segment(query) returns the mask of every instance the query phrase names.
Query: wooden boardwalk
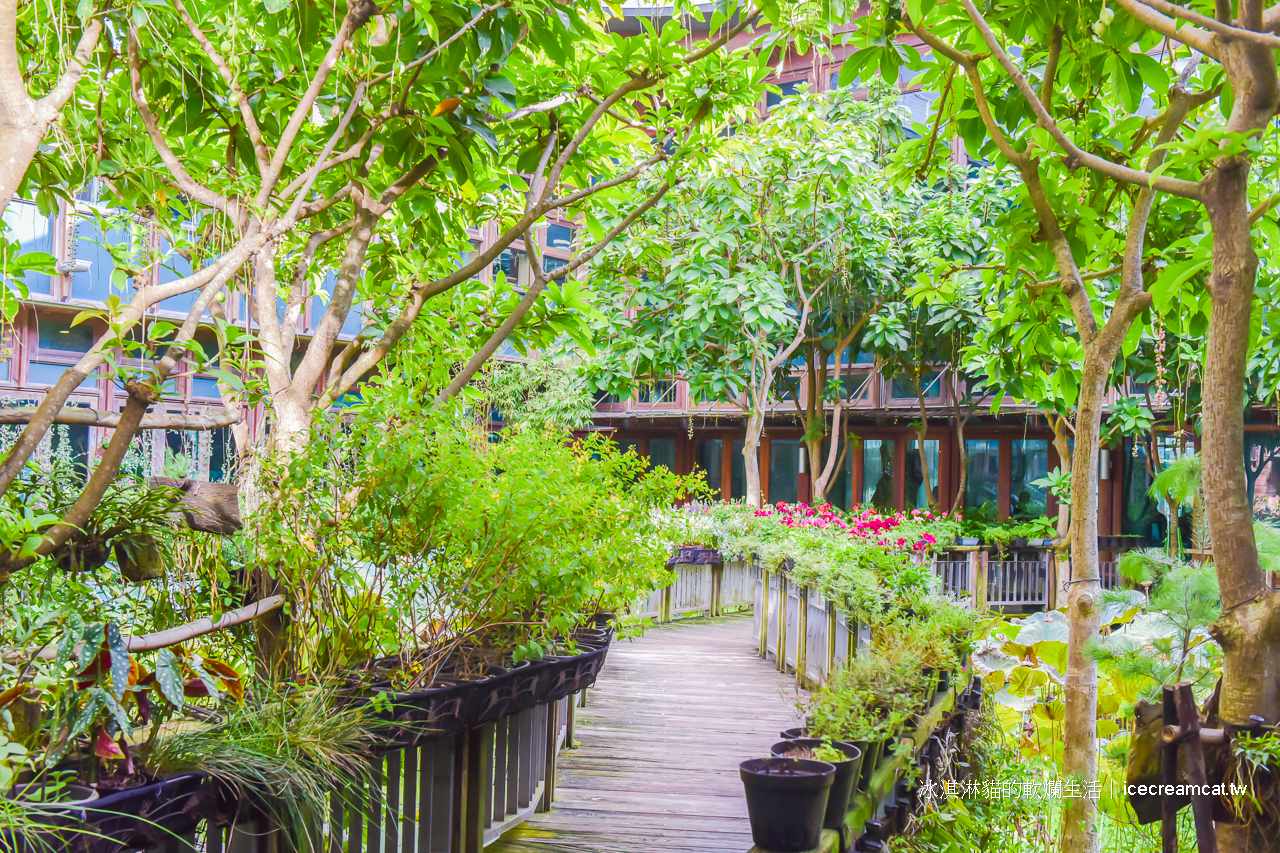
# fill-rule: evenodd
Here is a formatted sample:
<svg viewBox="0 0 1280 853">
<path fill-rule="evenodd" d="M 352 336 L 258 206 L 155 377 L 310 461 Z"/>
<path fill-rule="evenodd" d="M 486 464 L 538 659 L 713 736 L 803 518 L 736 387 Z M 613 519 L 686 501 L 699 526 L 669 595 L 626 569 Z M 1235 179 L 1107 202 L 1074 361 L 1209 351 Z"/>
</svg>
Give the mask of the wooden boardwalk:
<svg viewBox="0 0 1280 853">
<path fill-rule="evenodd" d="M 595 688 L 588 692 L 588 707 L 577 709 L 575 739 L 581 745 L 561 753 L 553 810 L 536 816 L 486 849 L 492 853 L 651 853 L 655 851 L 748 851 L 752 845 L 738 766 L 743 759 L 765 756 L 782 729 L 798 725 L 795 682 L 758 657 L 749 616 L 731 616 L 652 627 L 639 640 L 614 642 Z"/>
</svg>

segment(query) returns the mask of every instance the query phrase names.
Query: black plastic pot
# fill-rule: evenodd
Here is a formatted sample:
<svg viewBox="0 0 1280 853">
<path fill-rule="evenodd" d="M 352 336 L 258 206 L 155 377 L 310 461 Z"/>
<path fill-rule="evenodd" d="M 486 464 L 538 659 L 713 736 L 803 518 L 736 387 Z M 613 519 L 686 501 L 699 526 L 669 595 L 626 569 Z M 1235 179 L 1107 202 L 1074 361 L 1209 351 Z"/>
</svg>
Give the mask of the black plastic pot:
<svg viewBox="0 0 1280 853">
<path fill-rule="evenodd" d="M 792 740 L 798 738 L 806 738 L 810 735 L 807 727 L 798 727 L 781 731 L 780 736 L 786 740 Z"/>
<path fill-rule="evenodd" d="M 753 840 L 758 847 L 777 853 L 800 853 L 816 848 L 820 841 L 824 815 L 836 770 L 832 764 L 812 760 L 781 758 L 744 760 L 740 765 L 740 774 L 744 785 Z"/>
<path fill-rule="evenodd" d="M 942 670 L 939 675 L 936 694 L 940 695 L 945 693 L 950 690 L 952 674 L 950 670 Z"/>
<path fill-rule="evenodd" d="M 863 755 L 861 749 L 853 744 L 816 738 L 798 738 L 775 743 L 771 749 L 773 755 L 779 757 L 799 757 L 791 753 L 814 749 L 826 743 L 843 753 L 847 759 L 832 763 L 836 769 L 823 820 L 823 828 L 838 830 L 842 828 L 856 784 L 859 779 Z"/>
<path fill-rule="evenodd" d="M 880 761 L 882 754 L 883 741 L 855 741 L 855 745 L 861 749 L 863 756 L 859 777 L 856 787 L 856 792 L 864 792 L 869 789 L 871 778 Z"/>
</svg>

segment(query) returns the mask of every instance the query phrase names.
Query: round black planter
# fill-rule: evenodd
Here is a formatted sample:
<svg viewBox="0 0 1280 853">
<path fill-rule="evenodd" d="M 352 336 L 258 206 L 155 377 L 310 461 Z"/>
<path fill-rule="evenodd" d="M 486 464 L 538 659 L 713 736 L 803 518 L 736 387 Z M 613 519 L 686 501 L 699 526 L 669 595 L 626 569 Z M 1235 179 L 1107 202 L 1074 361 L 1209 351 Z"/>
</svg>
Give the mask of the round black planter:
<svg viewBox="0 0 1280 853">
<path fill-rule="evenodd" d="M 799 727 L 781 731 L 780 735 L 783 739 L 790 740 L 798 738 L 805 738 L 809 736 L 809 731 L 807 727 Z"/>
<path fill-rule="evenodd" d="M 863 756 L 859 777 L 856 787 L 856 792 L 864 792 L 869 789 L 871 778 L 882 757 L 882 751 L 883 741 L 878 740 L 874 741 L 857 741 L 853 743 L 862 750 Z"/>
<path fill-rule="evenodd" d="M 939 678 L 936 693 L 940 695 L 945 693 L 950 690 L 952 674 L 950 670 L 942 670 L 939 675 Z"/>
<path fill-rule="evenodd" d="M 769 758 L 744 761 L 740 765 L 740 774 L 744 785 L 753 840 L 758 847 L 777 853 L 800 853 L 816 848 L 819 844 L 828 797 L 835 778 L 835 767 L 830 763 L 801 759 Z"/>
<path fill-rule="evenodd" d="M 862 760 L 862 751 L 857 745 L 835 741 L 827 741 L 817 738 L 798 738 L 775 743 L 771 749 L 773 755 L 779 757 L 798 757 L 791 753 L 814 749 L 827 742 L 846 756 L 845 760 L 831 762 L 836 769 L 824 816 L 823 828 L 839 830 L 844 826 L 845 817 L 855 786 L 859 779 Z"/>
</svg>

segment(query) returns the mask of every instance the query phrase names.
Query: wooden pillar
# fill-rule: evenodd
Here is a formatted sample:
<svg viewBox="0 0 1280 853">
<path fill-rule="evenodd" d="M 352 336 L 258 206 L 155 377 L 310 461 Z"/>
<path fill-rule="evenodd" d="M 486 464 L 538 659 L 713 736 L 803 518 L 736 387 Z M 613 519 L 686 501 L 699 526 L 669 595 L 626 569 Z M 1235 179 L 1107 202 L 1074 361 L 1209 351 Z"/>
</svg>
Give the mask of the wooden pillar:
<svg viewBox="0 0 1280 853">
<path fill-rule="evenodd" d="M 836 645 L 835 640 L 837 633 L 837 615 L 834 604 L 829 599 L 826 604 L 826 635 L 827 639 L 826 648 L 826 664 L 824 672 L 824 679 L 828 679 L 834 674 L 836 667 Z"/>
<path fill-rule="evenodd" d="M 490 724 L 479 729 L 468 730 L 465 754 L 465 769 L 463 807 L 461 814 L 464 853 L 481 853 L 484 846 L 484 837 L 490 792 L 486 789 L 492 781 L 490 775 L 493 764 L 493 745 L 494 725 Z"/>
<path fill-rule="evenodd" d="M 547 718 L 545 742 L 545 760 L 544 789 L 537 811 L 545 812 L 550 810 L 554 799 L 556 771 L 557 745 L 559 730 L 559 701 L 547 704 Z"/>
<path fill-rule="evenodd" d="M 797 640 L 795 672 L 797 683 L 803 685 L 806 677 L 807 669 L 808 598 L 809 590 L 808 585 L 802 585 L 798 588 L 797 625 Z"/>
<path fill-rule="evenodd" d="M 976 612 L 985 612 L 988 608 L 987 602 L 988 580 L 988 552 L 984 550 L 971 552 L 974 568 L 973 575 L 973 583 L 974 605 Z"/>
<path fill-rule="evenodd" d="M 722 442 L 722 467 L 720 487 L 722 500 L 730 500 L 732 489 L 733 441 L 732 437 L 723 437 Z"/>
<path fill-rule="evenodd" d="M 761 575 L 761 584 L 760 611 L 759 654 L 762 659 L 767 660 L 767 642 L 769 625 L 770 571 L 766 568 L 762 568 Z"/>
<path fill-rule="evenodd" d="M 724 568 L 722 563 L 713 563 L 711 566 L 711 596 L 709 610 L 709 615 L 715 617 L 723 614 L 723 606 L 722 587 Z"/>
<path fill-rule="evenodd" d="M 785 575 L 780 571 L 778 577 L 779 598 L 778 603 L 777 640 L 776 664 L 779 671 L 785 672 L 786 645 L 787 641 L 788 601 L 788 590 L 789 582 Z"/>
</svg>

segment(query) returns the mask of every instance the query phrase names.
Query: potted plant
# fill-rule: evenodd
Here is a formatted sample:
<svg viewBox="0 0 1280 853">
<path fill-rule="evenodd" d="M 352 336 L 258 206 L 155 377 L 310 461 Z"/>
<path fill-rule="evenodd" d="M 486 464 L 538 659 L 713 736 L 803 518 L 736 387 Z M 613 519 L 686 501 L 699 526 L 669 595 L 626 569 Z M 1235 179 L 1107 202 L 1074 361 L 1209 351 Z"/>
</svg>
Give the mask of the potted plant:
<svg viewBox="0 0 1280 853">
<path fill-rule="evenodd" d="M 829 763 L 808 759 L 771 757 L 746 760 L 740 764 L 740 775 L 744 785 L 753 840 L 756 846 L 774 853 L 800 853 L 814 849 L 819 845 L 829 795 L 835 779 L 836 767 Z"/>
<path fill-rule="evenodd" d="M 823 828 L 838 830 L 842 828 L 856 784 L 859 779 L 863 756 L 862 750 L 857 745 L 817 738 L 796 738 L 775 743 L 771 749 L 773 756 L 817 760 L 832 764 L 836 769 L 823 822 Z"/>
</svg>

